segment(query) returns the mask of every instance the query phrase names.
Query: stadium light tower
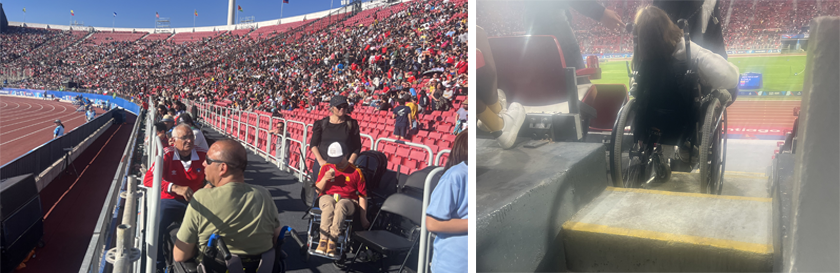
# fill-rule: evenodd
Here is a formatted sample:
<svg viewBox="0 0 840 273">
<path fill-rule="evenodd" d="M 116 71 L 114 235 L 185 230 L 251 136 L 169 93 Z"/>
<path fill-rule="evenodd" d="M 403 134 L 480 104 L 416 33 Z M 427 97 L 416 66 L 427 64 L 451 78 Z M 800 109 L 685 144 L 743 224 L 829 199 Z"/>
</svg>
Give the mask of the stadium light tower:
<svg viewBox="0 0 840 273">
<path fill-rule="evenodd" d="M 227 25 L 232 25 L 234 24 L 235 12 L 235 6 L 236 8 L 235 0 L 229 0 L 229 4 L 227 21 Z"/>
</svg>

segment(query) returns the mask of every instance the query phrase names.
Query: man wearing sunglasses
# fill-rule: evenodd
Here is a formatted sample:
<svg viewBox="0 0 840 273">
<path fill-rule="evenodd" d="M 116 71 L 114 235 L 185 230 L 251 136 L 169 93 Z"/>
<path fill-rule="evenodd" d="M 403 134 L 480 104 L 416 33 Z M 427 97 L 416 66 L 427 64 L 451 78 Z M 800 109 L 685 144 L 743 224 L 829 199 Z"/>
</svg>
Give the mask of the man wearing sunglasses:
<svg viewBox="0 0 840 273">
<path fill-rule="evenodd" d="M 171 223 L 182 220 L 188 204 L 194 192 L 204 186 L 205 174 L 203 163 L 206 157 L 207 149 L 195 146 L 195 137 L 191 128 L 187 125 L 182 124 L 173 128 L 171 141 L 172 145 L 164 149 L 163 162 L 162 166 L 151 165 L 144 178 L 144 186 L 152 187 L 155 167 L 162 167 L 161 195 L 160 208 L 159 247 L 157 261 L 157 265 L 160 270 L 165 267 L 163 242 L 168 240 L 167 228 Z"/>
<path fill-rule="evenodd" d="M 272 249 L 281 229 L 277 210 L 270 192 L 263 187 L 245 183 L 244 174 L 247 164 L 247 154 L 245 148 L 238 142 L 227 139 L 215 142 L 210 148 L 203 165 L 206 171 L 207 181 L 215 187 L 196 192 L 183 218 L 183 222 L 177 233 L 173 256 L 175 262 L 181 262 L 193 257 L 197 244 L 204 251 L 210 236 L 216 231 L 222 236 L 230 252 L 237 255 L 241 258 L 260 259 L 259 255 Z"/>
</svg>

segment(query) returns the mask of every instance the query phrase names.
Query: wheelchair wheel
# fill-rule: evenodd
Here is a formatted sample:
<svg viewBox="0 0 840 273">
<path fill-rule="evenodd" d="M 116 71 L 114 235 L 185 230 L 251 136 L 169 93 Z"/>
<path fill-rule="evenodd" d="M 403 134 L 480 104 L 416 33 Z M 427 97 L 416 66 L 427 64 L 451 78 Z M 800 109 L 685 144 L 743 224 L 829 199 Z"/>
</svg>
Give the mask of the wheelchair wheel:
<svg viewBox="0 0 840 273">
<path fill-rule="evenodd" d="M 649 165 L 647 158 L 643 158 L 644 145 L 637 143 L 625 143 L 624 138 L 626 133 L 624 129 L 627 126 L 631 116 L 634 111 L 635 99 L 631 99 L 619 110 L 619 116 L 614 126 L 611 136 L 610 159 L 610 169 L 613 182 L 615 187 L 624 187 L 629 188 L 641 186 L 644 175 L 647 171 Z M 625 146 L 630 146 L 628 154 L 628 160 L 625 161 L 624 154 Z"/>
<path fill-rule="evenodd" d="M 705 118 L 702 129 L 703 131 L 699 157 L 700 169 L 700 187 L 701 193 L 716 194 L 721 194 L 725 159 L 726 131 L 726 126 L 725 111 L 722 118 L 721 113 L 726 110 L 722 106 L 719 100 L 715 98 L 709 104 L 706 109 Z M 722 120 L 718 122 L 720 116 Z"/>
</svg>

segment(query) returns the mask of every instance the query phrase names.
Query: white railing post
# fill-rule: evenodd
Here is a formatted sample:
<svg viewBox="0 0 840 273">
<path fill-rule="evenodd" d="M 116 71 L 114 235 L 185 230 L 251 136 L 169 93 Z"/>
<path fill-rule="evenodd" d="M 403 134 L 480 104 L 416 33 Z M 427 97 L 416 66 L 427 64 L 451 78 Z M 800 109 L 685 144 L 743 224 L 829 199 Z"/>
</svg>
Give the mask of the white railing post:
<svg viewBox="0 0 840 273">
<path fill-rule="evenodd" d="M 426 210 L 428 206 L 431 192 L 430 185 L 433 178 L 436 174 L 443 171 L 444 167 L 437 167 L 430 172 L 426 177 L 424 185 L 423 200 L 421 220 L 420 246 L 418 250 L 419 255 L 418 260 L 417 273 L 425 273 L 429 258 L 427 255 L 428 252 L 426 248 L 429 247 L 427 242 L 428 232 L 426 224 Z"/>
<path fill-rule="evenodd" d="M 147 193 L 149 205 L 148 215 L 149 219 L 146 223 L 146 251 L 147 255 L 146 259 L 146 273 L 154 273 L 156 270 L 156 262 L 159 231 L 158 227 L 160 219 L 159 214 L 160 198 L 162 175 L 163 155 L 157 155 L 155 165 L 153 185 L 151 189 Z M 155 139 L 158 145 L 161 145 L 159 139 Z"/>
</svg>

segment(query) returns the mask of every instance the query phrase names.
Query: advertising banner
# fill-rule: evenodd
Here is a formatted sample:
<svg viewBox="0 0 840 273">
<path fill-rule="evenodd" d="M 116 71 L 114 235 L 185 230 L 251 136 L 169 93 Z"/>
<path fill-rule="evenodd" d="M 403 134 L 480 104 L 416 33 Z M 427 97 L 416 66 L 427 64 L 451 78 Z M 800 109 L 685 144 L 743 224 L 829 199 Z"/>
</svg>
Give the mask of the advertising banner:
<svg viewBox="0 0 840 273">
<path fill-rule="evenodd" d="M 91 100 L 95 104 L 101 104 L 105 102 L 109 103 L 113 106 L 119 106 L 134 114 L 138 114 L 140 109 L 138 105 L 119 97 L 115 98 L 110 95 L 104 95 L 84 93 L 60 91 L 44 90 L 18 89 L 10 88 L 0 89 L 0 95 L 8 95 L 30 97 L 39 98 L 43 98 L 45 92 L 48 94 L 64 100 L 72 101 L 76 97 L 80 95 Z"/>
</svg>

